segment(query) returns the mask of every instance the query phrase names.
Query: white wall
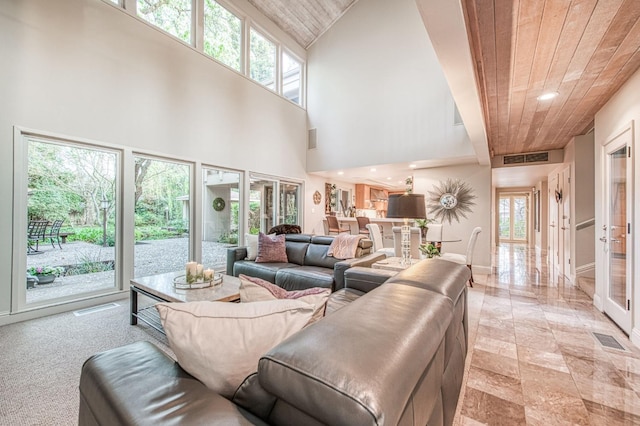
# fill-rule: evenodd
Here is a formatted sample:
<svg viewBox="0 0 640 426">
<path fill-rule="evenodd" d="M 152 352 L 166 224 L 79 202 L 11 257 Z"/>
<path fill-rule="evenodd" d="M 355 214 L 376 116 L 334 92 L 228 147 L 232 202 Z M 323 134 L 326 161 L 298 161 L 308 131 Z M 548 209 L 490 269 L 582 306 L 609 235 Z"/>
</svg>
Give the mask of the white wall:
<svg viewBox="0 0 640 426">
<path fill-rule="evenodd" d="M 306 115 L 304 110 L 251 81 L 105 2 L 96 0 L 3 0 L 0 4 L 0 126 L 0 156 L 3 160 L 0 175 L 0 231 L 4 237 L 0 242 L 0 315 L 9 311 L 11 295 L 12 233 L 13 127 L 18 126 L 121 146 L 136 151 L 146 152 L 224 167 L 302 179 L 306 178 Z"/>
<path fill-rule="evenodd" d="M 604 179 L 602 146 L 616 134 L 632 123 L 634 151 L 638 148 L 638 125 L 640 121 L 640 99 L 638 95 L 640 91 L 640 70 L 634 74 L 595 116 L 595 136 L 594 151 L 595 173 L 595 219 L 596 239 L 602 235 L 599 231 L 604 223 L 604 189 L 602 185 Z M 627 200 L 634 205 L 632 216 L 632 225 L 636 230 L 632 232 L 633 240 L 633 277 L 640 277 L 640 238 L 637 229 L 640 224 L 640 209 L 634 207 L 640 198 L 640 156 L 634 153 L 633 163 L 635 172 L 634 177 L 634 200 Z M 631 340 L 640 347 L 640 280 L 636 278 L 633 283 L 631 303 L 633 312 Z M 605 290 L 602 276 L 600 274 L 604 260 L 604 254 L 601 243 L 596 240 L 596 285 L 594 297 L 594 304 L 601 310 Z"/>
<path fill-rule="evenodd" d="M 434 159 L 475 157 L 475 153 L 463 126 L 453 126 L 454 103 L 444 76 L 428 37 L 415 2 L 411 0 L 369 0 L 358 2 L 308 50 L 308 98 L 309 128 L 317 128 L 317 148 L 309 151 L 307 168 L 310 172 L 362 166 Z"/>
<path fill-rule="evenodd" d="M 443 250 L 459 253 L 465 253 L 468 241 L 472 231 L 476 226 L 480 226 L 482 230 L 477 241 L 473 260 L 474 272 L 486 274 L 490 273 L 491 261 L 491 213 L 493 209 L 491 202 L 492 198 L 491 173 L 491 168 L 487 166 L 462 165 L 437 168 L 414 170 L 414 194 L 425 194 L 425 198 L 428 198 L 428 191 L 433 191 L 435 186 L 448 178 L 461 179 L 473 188 L 474 194 L 478 197 L 473 201 L 477 204 L 472 207 L 472 212 L 458 222 L 454 220 L 451 224 L 445 222 L 443 228 L 443 238 L 459 238 L 463 241 L 456 243 L 443 243 Z"/>
</svg>

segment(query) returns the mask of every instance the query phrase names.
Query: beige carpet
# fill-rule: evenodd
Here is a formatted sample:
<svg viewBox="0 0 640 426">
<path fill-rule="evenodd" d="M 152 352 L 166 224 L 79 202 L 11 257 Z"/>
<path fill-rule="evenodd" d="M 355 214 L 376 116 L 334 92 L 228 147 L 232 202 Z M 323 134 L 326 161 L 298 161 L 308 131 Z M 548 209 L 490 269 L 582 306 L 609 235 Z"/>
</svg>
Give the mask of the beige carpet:
<svg viewBox="0 0 640 426">
<path fill-rule="evenodd" d="M 163 335 L 148 327 L 129 325 L 129 298 L 115 302 L 121 306 L 111 309 L 79 316 L 69 313 L 61 314 L 0 327 L 0 425 L 76 425 L 79 401 L 78 386 L 82 362 L 95 353 L 136 341 L 145 340 L 153 342 L 166 352 L 171 354 Z"/>
</svg>

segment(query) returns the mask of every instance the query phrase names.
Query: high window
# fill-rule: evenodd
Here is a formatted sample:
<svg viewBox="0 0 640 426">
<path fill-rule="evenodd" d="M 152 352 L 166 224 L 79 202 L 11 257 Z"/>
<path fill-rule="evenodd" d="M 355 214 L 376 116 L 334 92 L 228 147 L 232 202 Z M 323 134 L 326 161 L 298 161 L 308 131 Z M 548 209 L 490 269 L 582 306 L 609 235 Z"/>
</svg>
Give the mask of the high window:
<svg viewBox="0 0 640 426">
<path fill-rule="evenodd" d="M 272 90 L 276 90 L 275 84 L 276 66 L 276 45 L 272 42 L 268 40 L 261 34 L 253 28 L 250 29 L 250 77 L 264 86 Z"/>
<path fill-rule="evenodd" d="M 304 59 L 294 56 L 295 50 L 285 46 L 272 34 L 257 30 L 253 25 L 252 12 L 248 12 L 228 0 L 102 0 L 109 3 L 118 5 L 123 9 L 135 9 L 135 14 L 141 19 L 178 38 L 199 52 L 203 53 L 271 90 L 275 93 L 301 106 L 305 104 Z"/>
<path fill-rule="evenodd" d="M 191 44 L 192 16 L 192 0 L 137 0 L 137 10 L 138 16 L 169 33 L 190 44 Z"/>
<path fill-rule="evenodd" d="M 204 17 L 204 52 L 219 61 L 238 71 L 241 71 L 242 43 L 242 20 L 213 0 L 205 0 Z"/>
<path fill-rule="evenodd" d="M 300 100 L 301 86 L 301 70 L 302 68 L 301 63 L 285 52 L 282 52 L 282 92 L 283 96 L 299 105 L 301 104 Z"/>
</svg>

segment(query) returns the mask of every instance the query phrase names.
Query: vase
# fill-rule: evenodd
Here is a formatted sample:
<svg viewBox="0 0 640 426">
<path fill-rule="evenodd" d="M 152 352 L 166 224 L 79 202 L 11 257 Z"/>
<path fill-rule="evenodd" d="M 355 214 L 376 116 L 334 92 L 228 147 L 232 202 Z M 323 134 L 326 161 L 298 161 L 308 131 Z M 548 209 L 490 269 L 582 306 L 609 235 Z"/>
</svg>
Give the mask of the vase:
<svg viewBox="0 0 640 426">
<path fill-rule="evenodd" d="M 44 275 L 39 275 L 37 276 L 39 285 L 52 283 L 56 278 L 56 275 L 52 274 L 48 274 Z"/>
</svg>

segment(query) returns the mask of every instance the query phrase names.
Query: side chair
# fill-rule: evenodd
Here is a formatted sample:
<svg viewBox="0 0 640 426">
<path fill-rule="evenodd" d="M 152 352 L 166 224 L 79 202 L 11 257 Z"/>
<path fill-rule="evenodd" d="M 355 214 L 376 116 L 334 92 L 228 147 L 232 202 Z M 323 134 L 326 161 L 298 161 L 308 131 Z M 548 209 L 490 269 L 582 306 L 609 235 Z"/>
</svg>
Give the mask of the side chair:
<svg viewBox="0 0 640 426">
<path fill-rule="evenodd" d="M 475 227 L 472 232 L 468 244 L 467 249 L 465 254 L 449 253 L 449 252 L 441 254 L 441 259 L 451 261 L 462 265 L 466 265 L 471 271 L 471 276 L 469 280 L 470 287 L 473 287 L 474 280 L 472 270 L 472 263 L 474 250 L 478 235 L 482 231 L 482 227 Z"/>
</svg>

